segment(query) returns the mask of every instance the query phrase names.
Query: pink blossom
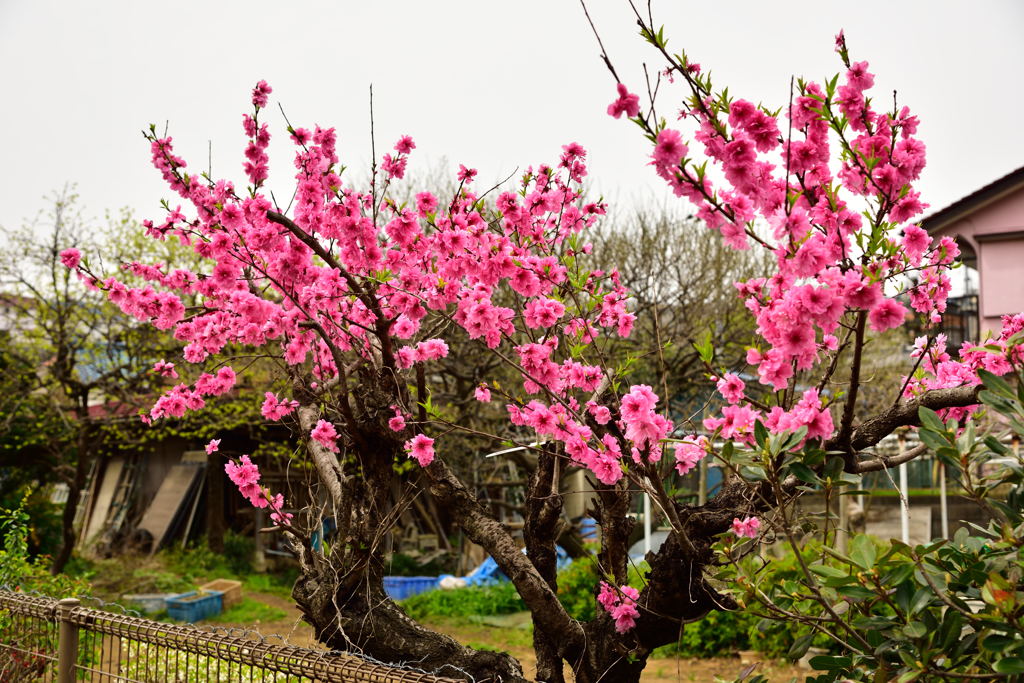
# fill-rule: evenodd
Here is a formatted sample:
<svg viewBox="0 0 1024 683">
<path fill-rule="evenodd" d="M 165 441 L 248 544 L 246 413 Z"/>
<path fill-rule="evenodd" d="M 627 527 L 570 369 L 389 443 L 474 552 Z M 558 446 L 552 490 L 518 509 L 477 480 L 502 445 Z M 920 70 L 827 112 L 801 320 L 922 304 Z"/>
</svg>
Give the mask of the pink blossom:
<svg viewBox="0 0 1024 683">
<path fill-rule="evenodd" d="M 74 269 L 79 265 L 81 258 L 81 252 L 77 249 L 71 247 L 60 252 L 59 258 L 62 264 L 69 269 Z"/>
<path fill-rule="evenodd" d="M 260 473 L 257 466 L 253 463 L 248 455 L 243 455 L 237 464 L 231 460 L 225 464 L 225 471 L 232 482 L 239 487 L 250 486 L 256 484 L 260 478 Z"/>
<path fill-rule="evenodd" d="M 652 154 L 655 165 L 665 168 L 676 168 L 689 150 L 682 140 L 681 134 L 675 130 L 667 128 L 659 132 L 654 150 Z"/>
<path fill-rule="evenodd" d="M 174 363 L 167 362 L 162 359 L 154 364 L 152 370 L 153 372 L 165 377 L 178 378 L 178 373 L 176 372 Z"/>
<path fill-rule="evenodd" d="M 272 420 L 279 420 L 291 412 L 298 407 L 298 402 L 293 400 L 279 400 L 275 394 L 271 392 L 266 392 L 264 401 L 261 408 L 261 413 L 265 419 Z"/>
<path fill-rule="evenodd" d="M 624 84 L 618 82 L 617 87 L 618 98 L 613 103 L 608 106 L 607 113 L 617 119 L 624 113 L 630 118 L 636 117 L 639 113 L 639 96 L 630 93 Z"/>
<path fill-rule="evenodd" d="M 333 424 L 321 418 L 310 432 L 310 436 L 328 450 L 336 453 L 340 450 L 336 442 L 338 438 L 338 434 Z"/>
<path fill-rule="evenodd" d="M 587 408 L 590 413 L 598 424 L 608 424 L 611 419 L 611 414 L 610 410 L 607 406 L 599 405 L 592 401 L 587 403 Z"/>
<path fill-rule="evenodd" d="M 433 461 L 435 456 L 434 445 L 434 440 L 422 434 L 418 434 L 410 440 L 405 443 L 404 447 L 409 457 L 416 459 L 421 467 L 428 467 Z"/>
<path fill-rule="evenodd" d="M 220 439 L 213 439 L 205 446 L 205 450 L 208 455 L 210 455 L 219 450 Z"/>
<path fill-rule="evenodd" d="M 252 92 L 252 103 L 255 107 L 260 108 L 266 107 L 268 101 L 268 97 L 272 90 L 265 80 L 260 80 L 254 88 Z"/>
<path fill-rule="evenodd" d="M 735 518 L 732 523 L 732 531 L 737 537 L 757 538 L 761 524 L 760 520 L 756 517 L 747 517 L 742 520 Z"/>
<path fill-rule="evenodd" d="M 565 313 L 565 306 L 559 301 L 552 299 L 537 299 L 529 302 L 525 307 L 523 315 L 527 326 L 531 328 L 550 327 L 556 323 Z"/>
<path fill-rule="evenodd" d="M 676 462 L 675 467 L 680 476 L 685 475 L 694 469 L 697 465 L 707 454 L 707 438 L 703 436 L 692 435 L 685 438 L 683 441 L 673 444 L 674 454 Z"/>
<path fill-rule="evenodd" d="M 621 586 L 616 590 L 605 582 L 601 582 L 598 602 L 613 619 L 618 633 L 625 633 L 635 627 L 636 620 L 639 616 L 639 612 L 636 606 L 636 602 L 639 598 L 639 590 L 627 585 Z"/>
<path fill-rule="evenodd" d="M 871 329 L 879 332 L 894 328 L 902 325 L 905 319 L 907 312 L 906 308 L 899 302 L 894 299 L 885 298 L 871 310 L 868 317 Z"/>
<path fill-rule="evenodd" d="M 412 138 L 407 135 L 403 135 L 395 145 L 394 148 L 399 154 L 409 154 L 416 146 Z"/>
<path fill-rule="evenodd" d="M 395 432 L 400 432 L 404 430 L 406 426 L 405 417 L 397 406 L 391 406 L 394 411 L 394 416 L 388 420 L 389 429 Z"/>
<path fill-rule="evenodd" d="M 477 401 L 484 402 L 489 402 L 491 399 L 491 393 L 486 385 L 481 385 L 475 388 L 474 395 Z"/>
<path fill-rule="evenodd" d="M 722 378 L 717 381 L 716 387 L 721 394 L 731 405 L 740 402 L 744 396 L 745 384 L 735 373 L 726 373 Z"/>
<path fill-rule="evenodd" d="M 916 265 L 920 263 L 922 257 L 930 245 L 932 239 L 925 230 L 915 225 L 911 225 L 904 228 L 903 237 L 901 243 L 908 257 L 912 264 Z"/>
</svg>

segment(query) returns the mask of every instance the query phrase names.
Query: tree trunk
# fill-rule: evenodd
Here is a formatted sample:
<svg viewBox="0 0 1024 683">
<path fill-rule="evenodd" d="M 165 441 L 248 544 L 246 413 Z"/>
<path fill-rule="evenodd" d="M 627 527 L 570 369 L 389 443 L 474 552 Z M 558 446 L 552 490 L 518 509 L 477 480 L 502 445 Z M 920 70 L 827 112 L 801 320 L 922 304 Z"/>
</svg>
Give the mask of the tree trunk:
<svg viewBox="0 0 1024 683">
<path fill-rule="evenodd" d="M 206 479 L 206 529 L 207 543 L 210 550 L 219 554 L 224 554 L 224 538 L 225 530 L 224 507 L 224 472 L 222 460 L 216 453 L 212 453 L 207 456 Z"/>
<path fill-rule="evenodd" d="M 396 446 L 363 433 L 369 451 L 357 455 L 360 477 L 349 477 L 347 481 L 349 507 L 339 511 L 339 529 L 346 529 L 345 537 L 336 537 L 328 555 L 302 550 L 298 551 L 302 573 L 293 590 L 293 596 L 305 618 L 313 627 L 318 640 L 333 649 L 368 655 L 377 660 L 396 664 L 415 662 L 416 668 L 446 676 L 478 681 L 524 681 L 519 663 L 508 654 L 468 649 L 447 636 L 428 630 L 415 622 L 387 595 L 383 587 L 384 570 L 383 551 L 394 517 L 389 495 Z"/>
<path fill-rule="evenodd" d="M 89 466 L 91 461 L 89 443 L 90 433 L 89 424 L 86 417 L 80 417 L 76 449 L 77 461 L 74 475 L 69 485 L 68 495 L 62 515 L 62 541 L 60 549 L 53 561 L 51 568 L 51 574 L 56 575 L 62 572 L 70 558 L 76 545 L 77 536 L 74 523 L 82 491 L 84 489 Z"/>
<path fill-rule="evenodd" d="M 475 681 L 513 683 L 525 681 L 520 664 L 508 654 L 488 651 L 478 651 L 461 645 L 450 637 L 425 629 L 404 613 L 384 592 L 380 577 L 373 578 L 367 574 L 340 576 L 332 566 L 324 566 L 323 571 L 313 576 L 305 572 L 296 584 L 293 595 L 305 617 L 313 626 L 318 640 L 331 648 L 370 656 L 377 660 L 396 664 L 415 663 L 416 668 L 442 676 Z"/>
</svg>

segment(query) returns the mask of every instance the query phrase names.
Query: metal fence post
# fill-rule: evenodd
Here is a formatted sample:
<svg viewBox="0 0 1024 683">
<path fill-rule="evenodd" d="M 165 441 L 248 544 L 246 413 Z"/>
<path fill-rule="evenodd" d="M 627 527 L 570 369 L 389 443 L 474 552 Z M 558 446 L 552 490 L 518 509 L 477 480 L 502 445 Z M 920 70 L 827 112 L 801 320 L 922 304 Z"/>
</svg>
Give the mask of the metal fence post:
<svg viewBox="0 0 1024 683">
<path fill-rule="evenodd" d="M 57 605 L 57 615 L 59 623 L 58 644 L 58 670 L 57 683 L 75 683 L 75 678 L 74 668 L 77 660 L 79 635 L 77 626 L 70 619 L 70 613 L 81 604 L 77 598 L 66 598 L 60 600 Z"/>
</svg>

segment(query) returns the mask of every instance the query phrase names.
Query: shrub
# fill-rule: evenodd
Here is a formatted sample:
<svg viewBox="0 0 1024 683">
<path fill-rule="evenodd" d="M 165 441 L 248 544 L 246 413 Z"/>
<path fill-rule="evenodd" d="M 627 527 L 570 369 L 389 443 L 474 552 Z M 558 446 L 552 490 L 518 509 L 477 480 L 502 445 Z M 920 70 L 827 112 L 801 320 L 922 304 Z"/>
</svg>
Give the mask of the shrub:
<svg viewBox="0 0 1024 683">
<path fill-rule="evenodd" d="M 88 594 L 88 584 L 82 580 L 62 574 L 52 576 L 41 557 L 30 558 L 28 548 L 29 524 L 29 516 L 25 509 L 27 494 L 16 509 L 0 509 L 0 533 L 3 537 L 3 546 L 0 550 L 0 586 L 8 589 L 39 593 L 53 597 L 61 598 L 82 596 Z"/>
<path fill-rule="evenodd" d="M 491 585 L 460 588 L 451 590 L 434 590 L 419 594 L 402 601 L 401 605 L 409 616 L 415 619 L 434 617 L 451 617 L 486 616 L 518 612 L 527 609 L 511 582 L 501 582 Z"/>
<path fill-rule="evenodd" d="M 584 621 L 592 619 L 595 615 L 595 592 L 600 580 L 600 574 L 594 558 L 577 558 L 568 567 L 558 574 L 558 598 L 572 617 Z"/>
<path fill-rule="evenodd" d="M 228 530 L 224 538 L 224 559 L 231 572 L 236 575 L 245 575 L 252 572 L 252 559 L 256 548 L 253 539 Z"/>
</svg>

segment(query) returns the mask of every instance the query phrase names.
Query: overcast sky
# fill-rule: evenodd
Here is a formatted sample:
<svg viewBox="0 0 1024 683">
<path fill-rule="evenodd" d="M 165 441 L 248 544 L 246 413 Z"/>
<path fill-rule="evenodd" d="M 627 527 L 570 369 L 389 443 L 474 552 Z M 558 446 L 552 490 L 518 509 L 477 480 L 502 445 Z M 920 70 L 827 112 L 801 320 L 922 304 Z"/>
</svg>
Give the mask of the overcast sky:
<svg viewBox="0 0 1024 683">
<path fill-rule="evenodd" d="M 604 114 L 615 90 L 577 0 L 464 1 L 429 0 L 148 2 L 144 0 L 0 0 L 0 225 L 16 227 L 45 206 L 43 197 L 66 182 L 75 182 L 88 213 L 96 215 L 127 205 L 140 217 L 162 217 L 158 200 L 172 197 L 151 165 L 140 130 L 151 122 L 166 125 L 192 169 L 205 170 L 211 140 L 213 173 L 245 184 L 240 161 L 245 142 L 240 124 L 254 82 L 266 78 L 294 126 L 336 126 L 342 162 L 361 175 L 369 162 L 368 87 L 373 84 L 378 155 L 403 133 L 417 140 L 411 169 L 433 169 L 444 159 L 480 169 L 481 182 L 494 181 L 528 165 L 556 160 L 562 144 L 575 140 L 589 149 L 592 186 L 621 206 L 666 200 L 666 194 L 646 164 L 647 145 L 633 125 Z M 1023 3 L 1016 0 L 967 2 L 701 2 L 654 0 L 655 21 L 665 25 L 671 48 L 683 48 L 733 94 L 780 108 L 787 100 L 790 74 L 821 80 L 842 67 L 833 50 L 833 34 L 844 28 L 853 58 L 868 60 L 876 77 L 876 96 L 890 102 L 892 90 L 921 117 L 920 136 L 928 146 L 928 166 L 918 186 L 934 210 L 1024 164 Z M 621 76 L 639 92 L 644 59 L 660 67 L 657 56 L 638 38 L 626 0 L 589 0 L 591 12 Z M 293 170 L 277 106 L 269 118 L 279 143 L 271 146 L 271 187 L 287 197 Z"/>
</svg>

